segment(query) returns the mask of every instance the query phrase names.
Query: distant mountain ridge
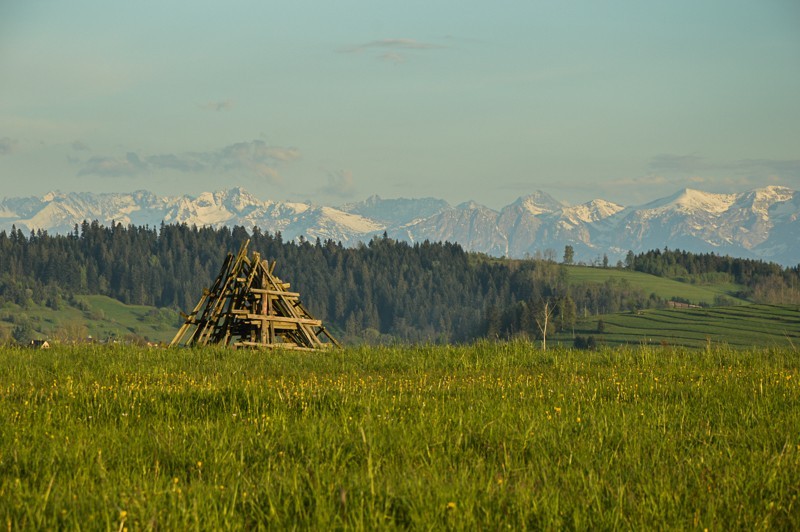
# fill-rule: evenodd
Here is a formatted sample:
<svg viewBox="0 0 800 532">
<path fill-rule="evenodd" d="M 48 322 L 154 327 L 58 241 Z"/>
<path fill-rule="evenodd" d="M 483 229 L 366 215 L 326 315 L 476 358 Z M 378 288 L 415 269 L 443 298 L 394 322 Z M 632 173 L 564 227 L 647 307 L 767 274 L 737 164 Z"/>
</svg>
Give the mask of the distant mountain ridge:
<svg viewBox="0 0 800 532">
<path fill-rule="evenodd" d="M 10 231 L 13 225 L 26 233 L 40 229 L 53 233 L 68 233 L 85 220 L 156 227 L 163 223 L 185 223 L 191 225 L 259 227 L 262 231 L 280 232 L 285 240 L 300 238 L 341 241 L 344 245 L 354 245 L 386 232 L 390 237 L 411 242 L 434 241 L 455 241 L 468 250 L 517 259 L 552 250 L 558 260 L 566 244 L 574 247 L 576 261 L 594 262 L 605 254 L 614 262 L 630 250 L 637 252 L 666 247 L 690 251 L 762 259 L 792 266 L 800 264 L 800 194 L 786 187 L 771 186 L 742 193 L 718 194 L 689 189 L 642 205 L 625 207 L 599 198 L 579 205 L 567 205 L 540 191 L 521 197 L 498 211 L 471 201 L 453 207 L 441 198 L 383 199 L 377 196 L 338 207 L 284 201 L 260 200 L 240 187 L 192 196 L 161 197 L 145 190 L 131 193 L 51 193 L 39 198 L 6 198 L 0 201 L 0 230 Z"/>
</svg>

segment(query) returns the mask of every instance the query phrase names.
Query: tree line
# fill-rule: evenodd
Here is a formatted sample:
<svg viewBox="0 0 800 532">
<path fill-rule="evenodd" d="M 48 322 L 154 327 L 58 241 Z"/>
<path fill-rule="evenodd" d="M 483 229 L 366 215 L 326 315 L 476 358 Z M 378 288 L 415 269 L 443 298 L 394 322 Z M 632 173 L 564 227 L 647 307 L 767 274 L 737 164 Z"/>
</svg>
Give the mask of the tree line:
<svg viewBox="0 0 800 532">
<path fill-rule="evenodd" d="M 626 256 L 625 266 L 629 269 L 663 277 L 671 278 L 684 282 L 699 284 L 711 284 L 734 283 L 742 286 L 741 290 L 733 295 L 738 297 L 759 303 L 778 304 L 800 304 L 800 265 L 784 268 L 777 264 L 761 260 L 723 256 L 712 253 L 692 253 L 676 249 L 672 250 L 665 248 L 661 250 L 652 250 L 636 255 L 631 252 Z"/>
<path fill-rule="evenodd" d="M 280 233 L 272 234 L 256 229 L 161 224 L 155 227 L 85 222 L 66 235 L 50 235 L 40 230 L 26 236 L 20 229 L 0 233 L 0 303 L 11 302 L 21 306 L 40 304 L 54 308 L 75 304 L 75 294 L 102 294 L 126 303 L 189 311 L 217 276 L 227 252 L 236 252 L 244 241 L 250 239 L 250 249 L 277 263 L 275 273 L 299 292 L 308 310 L 345 341 L 386 342 L 466 342 L 478 337 L 540 336 L 556 329 L 569 330 L 579 317 L 660 306 L 666 302 L 623 281 L 611 280 L 604 283 L 568 283 L 566 267 L 551 260 L 506 260 L 465 252 L 458 244 L 425 242 L 410 244 L 381 236 L 352 248 L 333 241 L 283 241 Z"/>
</svg>

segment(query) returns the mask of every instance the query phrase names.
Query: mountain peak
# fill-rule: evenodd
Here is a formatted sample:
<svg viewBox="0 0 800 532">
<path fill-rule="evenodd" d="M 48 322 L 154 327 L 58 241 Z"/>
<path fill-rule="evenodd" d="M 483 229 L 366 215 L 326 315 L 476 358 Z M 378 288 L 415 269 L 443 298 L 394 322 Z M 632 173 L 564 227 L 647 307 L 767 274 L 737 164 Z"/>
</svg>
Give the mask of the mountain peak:
<svg viewBox="0 0 800 532">
<path fill-rule="evenodd" d="M 428 197 L 415 199 L 402 198 L 384 199 L 377 195 L 372 195 L 364 201 L 346 204 L 340 207 L 341 211 L 358 214 L 380 222 L 388 226 L 393 225 L 403 225 L 418 219 L 430 217 L 450 207 L 446 201 Z"/>
<path fill-rule="evenodd" d="M 772 185 L 765 187 L 752 190 L 758 198 L 770 199 L 778 202 L 791 200 L 794 196 L 794 191 L 785 186 Z"/>
<path fill-rule="evenodd" d="M 102 224 L 118 223 L 157 227 L 163 222 L 202 226 L 258 227 L 265 232 L 281 232 L 284 239 L 307 238 L 333 239 L 350 245 L 386 231 L 394 238 L 416 243 L 424 240 L 457 242 L 467 250 L 518 258 L 543 250 L 574 246 L 577 260 L 591 260 L 604 252 L 617 259 L 628 250 L 638 252 L 666 246 L 698 253 L 711 252 L 758 258 L 794 265 L 800 262 L 800 243 L 796 224 L 800 216 L 800 195 L 787 187 L 769 186 L 743 193 L 719 194 L 686 188 L 670 196 L 639 206 L 624 207 L 600 198 L 571 207 L 540 191 L 521 197 L 498 212 L 472 200 L 453 207 L 441 199 L 383 199 L 376 194 L 363 201 L 338 208 L 280 201 L 261 201 L 241 187 L 202 193 L 197 196 L 159 196 L 144 190 L 129 193 L 51 192 L 42 197 L 0 199 L 0 231 L 9 231 L 13 224 L 24 232 L 42 228 L 52 234 L 67 233 L 85 220 L 97 220 Z"/>
<path fill-rule="evenodd" d="M 725 212 L 737 199 L 737 194 L 721 194 L 704 192 L 699 190 L 689 188 L 685 188 L 675 194 L 666 198 L 652 202 L 644 206 L 645 209 L 651 209 L 659 211 L 674 210 L 687 212 L 696 211 L 706 211 L 714 214 Z"/>
<path fill-rule="evenodd" d="M 487 207 L 476 202 L 472 200 L 470 200 L 460 204 L 456 206 L 456 209 L 461 210 L 479 210 L 488 209 Z"/>
<path fill-rule="evenodd" d="M 579 220 L 586 223 L 592 223 L 609 217 L 623 210 L 623 206 L 601 199 L 595 199 L 588 202 L 578 205 L 563 208 L 562 213 L 565 217 L 571 220 Z"/>
<path fill-rule="evenodd" d="M 63 194 L 58 191 L 51 191 L 42 196 L 41 201 L 46 202 L 51 202 L 58 197 L 61 197 L 62 195 Z"/>
<path fill-rule="evenodd" d="M 241 186 L 238 186 L 227 190 L 220 190 L 213 194 L 214 203 L 221 205 L 234 212 L 242 213 L 263 205 L 263 202 L 256 198 Z"/>
<path fill-rule="evenodd" d="M 538 215 L 557 211 L 563 208 L 565 205 L 540 189 L 529 195 L 520 197 L 511 205 L 519 207 L 534 215 Z"/>
</svg>

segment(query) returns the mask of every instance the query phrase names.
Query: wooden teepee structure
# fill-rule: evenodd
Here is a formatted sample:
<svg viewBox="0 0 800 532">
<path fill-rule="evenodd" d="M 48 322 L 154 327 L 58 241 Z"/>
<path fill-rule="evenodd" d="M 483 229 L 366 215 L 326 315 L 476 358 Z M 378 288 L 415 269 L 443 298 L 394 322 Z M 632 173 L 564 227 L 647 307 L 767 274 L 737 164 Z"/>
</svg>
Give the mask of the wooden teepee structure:
<svg viewBox="0 0 800 532">
<path fill-rule="evenodd" d="M 300 293 L 288 291 L 289 283 L 285 283 L 273 274 L 275 262 L 264 261 L 256 251 L 248 258 L 248 240 L 242 246 L 237 255 L 228 254 L 219 275 L 211 288 L 206 290 L 192 312 L 185 316 L 186 320 L 169 345 L 201 346 L 215 344 L 237 347 L 272 348 L 315 350 L 339 344 L 326 330 L 321 321 L 313 318 L 299 300 Z"/>
</svg>

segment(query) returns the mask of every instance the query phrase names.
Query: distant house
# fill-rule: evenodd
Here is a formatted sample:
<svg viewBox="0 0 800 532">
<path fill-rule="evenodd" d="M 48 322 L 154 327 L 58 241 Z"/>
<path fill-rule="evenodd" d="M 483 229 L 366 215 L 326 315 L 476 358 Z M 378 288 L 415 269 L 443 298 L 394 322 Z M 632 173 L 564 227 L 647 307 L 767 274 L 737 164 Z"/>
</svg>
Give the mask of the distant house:
<svg viewBox="0 0 800 532">
<path fill-rule="evenodd" d="M 46 340 L 39 340 L 35 339 L 30 342 L 29 346 L 32 348 L 39 349 L 48 349 L 51 347 L 48 341 Z"/>
</svg>

